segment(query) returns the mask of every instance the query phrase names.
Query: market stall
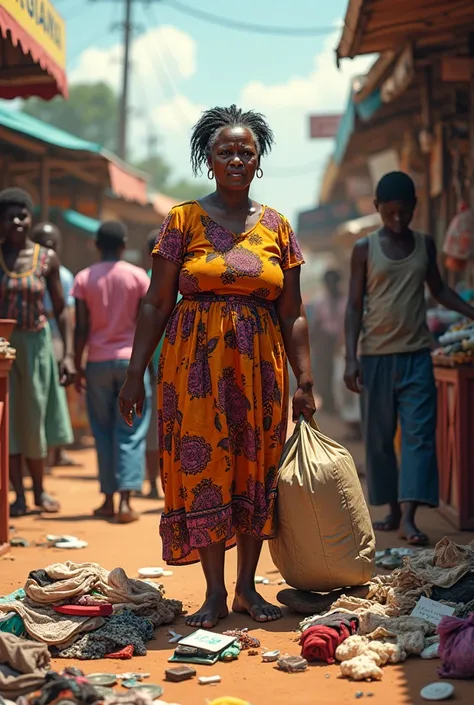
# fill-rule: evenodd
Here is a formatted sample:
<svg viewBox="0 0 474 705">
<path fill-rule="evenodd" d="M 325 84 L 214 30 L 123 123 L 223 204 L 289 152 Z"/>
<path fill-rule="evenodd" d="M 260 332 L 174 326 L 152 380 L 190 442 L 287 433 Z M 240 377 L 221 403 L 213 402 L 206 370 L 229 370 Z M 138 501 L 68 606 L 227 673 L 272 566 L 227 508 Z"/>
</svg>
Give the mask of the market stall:
<svg viewBox="0 0 474 705">
<path fill-rule="evenodd" d="M 453 325 L 439 340 L 441 347 L 434 352 L 433 358 L 438 395 L 437 447 L 440 476 L 440 512 L 459 530 L 472 530 L 474 526 L 474 477 L 472 471 L 474 452 L 474 423 L 471 411 L 474 403 L 474 323 L 459 323 Z"/>
<path fill-rule="evenodd" d="M 15 0 L 2 0 L 0 7 L 0 98 L 5 99 L 26 98 L 34 96 L 48 100 L 58 95 L 67 97 L 68 93 L 66 73 L 66 37 L 64 21 L 50 0 L 45 0 L 41 3 L 19 2 Z"/>
</svg>

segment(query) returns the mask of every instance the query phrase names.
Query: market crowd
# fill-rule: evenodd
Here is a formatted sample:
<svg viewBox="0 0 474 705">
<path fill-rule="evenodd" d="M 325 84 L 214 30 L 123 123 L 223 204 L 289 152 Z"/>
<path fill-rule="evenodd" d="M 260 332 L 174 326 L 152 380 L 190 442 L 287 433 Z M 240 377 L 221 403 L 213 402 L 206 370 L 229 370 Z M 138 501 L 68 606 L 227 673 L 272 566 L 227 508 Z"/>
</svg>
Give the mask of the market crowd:
<svg viewBox="0 0 474 705">
<path fill-rule="evenodd" d="M 10 344 L 17 350 L 11 376 L 10 478 L 16 497 L 11 509 L 12 517 L 27 513 L 23 462 L 32 477 L 34 504 L 44 512 L 58 512 L 58 502 L 48 494 L 43 483 L 49 451 L 55 462 L 68 462 L 62 450 L 73 440 L 65 390 L 69 384 L 85 394 L 89 420 L 96 447 L 102 504 L 95 510 L 96 516 L 128 524 L 139 519 L 131 500 L 142 488 L 147 470 L 151 496 L 157 497 L 161 476 L 166 503 L 160 526 L 164 560 L 172 566 L 201 562 L 207 583 L 206 601 L 187 624 L 211 628 L 229 614 L 224 574 L 226 548 L 238 546 L 238 575 L 232 609 L 263 623 L 281 618 L 281 610 L 265 601 L 255 589 L 254 578 L 263 542 L 278 535 L 276 504 L 280 465 L 290 414 L 298 430 L 305 421 L 310 427 L 316 408 L 314 387 L 329 411 L 340 410 L 352 438 L 363 428 L 369 503 L 390 506 L 387 518 L 373 527 L 378 531 L 395 531 L 412 546 L 426 545 L 430 540 L 416 523 L 417 508 L 438 506 L 438 476 L 436 452 L 436 393 L 431 358 L 432 338 L 428 329 L 425 284 L 436 302 L 467 319 L 474 319 L 474 309 L 441 279 L 434 239 L 411 228 L 417 202 L 413 179 L 401 172 L 388 173 L 377 184 L 374 203 L 382 226 L 353 247 L 347 299 L 341 294 L 341 273 L 331 270 L 324 277 L 325 290 L 308 321 L 299 283 L 303 256 L 289 221 L 276 210 L 252 200 L 248 195 L 253 180 L 264 176 L 262 161 L 272 148 L 273 134 L 263 115 L 233 106 L 205 111 L 193 130 L 190 162 L 196 174 L 205 168 L 217 187 L 208 196 L 173 207 L 159 230 L 150 234 L 148 245 L 152 266 L 148 273 L 124 260 L 128 232 L 121 222 L 104 222 L 96 234 L 98 261 L 73 277 L 60 263 L 60 232 L 47 222 L 33 228 L 33 201 L 19 188 L 0 193 L 0 317 L 17 320 Z M 401 454 L 398 462 L 394 441 L 398 423 L 401 427 Z M 288 367 L 297 382 L 290 409 Z M 309 346 L 314 340 L 314 360 Z"/>
<path fill-rule="evenodd" d="M 138 519 L 130 504 L 131 493 L 142 493 L 145 475 L 149 480 L 148 497 L 160 497 L 156 392 L 158 348 L 148 367 L 147 388 L 149 393 L 139 422 L 131 430 L 119 414 L 118 394 L 125 379 L 139 307 L 149 285 L 149 275 L 142 269 L 122 260 L 127 241 L 127 232 L 123 223 L 105 222 L 99 228 L 96 239 L 98 262 L 75 276 L 60 263 L 61 234 L 57 226 L 51 223 L 33 224 L 34 205 L 29 193 L 12 187 L 0 193 L 0 318 L 14 320 L 16 324 L 9 342 L 16 352 L 10 378 L 10 481 L 16 496 L 9 510 L 13 518 L 28 512 L 24 483 L 25 472 L 31 475 L 35 507 L 48 514 L 60 511 L 59 502 L 44 489 L 44 478 L 51 466 L 75 464 L 65 450 L 74 440 L 70 416 L 71 388 L 85 395 L 89 420 L 97 451 L 100 487 L 105 501 L 95 513 L 100 516 L 116 518 L 122 524 Z M 117 506 L 113 503 L 117 494 L 119 498 Z"/>
</svg>

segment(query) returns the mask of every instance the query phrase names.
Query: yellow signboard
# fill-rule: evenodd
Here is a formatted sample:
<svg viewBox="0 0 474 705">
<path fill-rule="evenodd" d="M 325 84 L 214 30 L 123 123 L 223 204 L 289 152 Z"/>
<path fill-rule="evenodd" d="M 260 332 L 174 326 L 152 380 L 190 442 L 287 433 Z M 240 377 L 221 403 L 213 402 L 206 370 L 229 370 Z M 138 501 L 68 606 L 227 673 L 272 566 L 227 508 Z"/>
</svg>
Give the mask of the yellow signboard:
<svg viewBox="0 0 474 705">
<path fill-rule="evenodd" d="M 50 0 L 0 0 L 0 6 L 4 8 L 20 26 L 50 56 L 58 66 L 65 70 L 66 66 L 66 41 L 65 22 Z"/>
</svg>

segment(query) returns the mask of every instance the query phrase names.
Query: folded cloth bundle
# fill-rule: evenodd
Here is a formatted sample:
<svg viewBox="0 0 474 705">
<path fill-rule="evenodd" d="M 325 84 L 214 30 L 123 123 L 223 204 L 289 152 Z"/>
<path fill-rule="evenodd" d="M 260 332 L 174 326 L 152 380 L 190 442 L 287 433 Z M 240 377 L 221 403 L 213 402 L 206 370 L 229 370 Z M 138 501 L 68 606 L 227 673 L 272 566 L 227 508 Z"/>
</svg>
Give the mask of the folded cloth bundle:
<svg viewBox="0 0 474 705">
<path fill-rule="evenodd" d="M 26 597 L 24 600 L 16 600 L 8 604 L 0 604 L 0 612 L 16 612 L 23 620 L 26 632 L 34 639 L 49 645 L 56 645 L 66 643 L 79 634 L 97 629 L 104 624 L 104 617 L 84 617 L 57 614 L 50 605 L 38 604 Z"/>
<path fill-rule="evenodd" d="M 344 623 L 340 622 L 337 626 L 327 626 L 323 624 L 310 627 L 303 632 L 301 636 L 300 643 L 302 647 L 302 656 L 309 662 L 324 662 L 330 664 L 335 663 L 335 656 L 337 648 L 341 644 L 350 636 L 354 634 L 357 628 L 357 620 L 348 621 L 346 619 Z"/>
<path fill-rule="evenodd" d="M 130 579 L 122 568 L 117 568 L 109 572 L 96 563 L 76 564 L 68 560 L 63 564 L 54 564 L 41 571 L 41 585 L 30 575 L 25 586 L 26 595 L 36 603 L 47 605 L 69 602 L 75 598 L 96 591 L 119 609 L 128 609 L 151 620 L 155 626 L 171 623 L 182 611 L 182 603 L 176 600 L 165 599 L 163 587 L 155 587 L 141 580 Z M 43 572 L 53 581 L 47 585 Z"/>
<path fill-rule="evenodd" d="M 45 680 L 45 676 L 50 664 L 50 653 L 45 645 L 28 641 L 12 634 L 0 633 L 0 664 L 6 665 L 5 669 L 0 668 L 0 695 L 15 700 L 20 696 L 42 686 Z"/>
</svg>

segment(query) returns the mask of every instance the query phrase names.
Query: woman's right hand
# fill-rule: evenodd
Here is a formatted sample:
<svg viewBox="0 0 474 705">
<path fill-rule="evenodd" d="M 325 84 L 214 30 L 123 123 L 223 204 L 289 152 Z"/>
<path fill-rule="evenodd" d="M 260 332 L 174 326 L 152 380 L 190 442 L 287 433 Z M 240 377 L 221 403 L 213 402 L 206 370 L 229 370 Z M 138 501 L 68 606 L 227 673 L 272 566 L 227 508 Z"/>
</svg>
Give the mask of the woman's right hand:
<svg viewBox="0 0 474 705">
<path fill-rule="evenodd" d="M 135 409 L 137 416 L 141 417 L 145 398 L 145 394 L 144 375 L 140 375 L 128 373 L 126 380 L 121 390 L 119 398 L 119 406 L 120 412 L 128 426 L 133 426 L 133 410 Z"/>
</svg>

